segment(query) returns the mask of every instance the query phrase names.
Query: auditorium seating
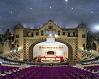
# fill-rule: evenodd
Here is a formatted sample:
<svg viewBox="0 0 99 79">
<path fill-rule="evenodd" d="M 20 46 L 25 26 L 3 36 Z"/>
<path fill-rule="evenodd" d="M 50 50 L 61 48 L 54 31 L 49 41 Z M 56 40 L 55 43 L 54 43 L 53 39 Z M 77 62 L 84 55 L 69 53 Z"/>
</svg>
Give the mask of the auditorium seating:
<svg viewBox="0 0 99 79">
<path fill-rule="evenodd" d="M 99 78 L 98 74 L 90 72 L 90 71 L 85 70 L 76 68 L 77 67 L 65 66 L 51 66 L 47 67 L 35 66 L 30 66 L 32 67 L 28 67 L 23 69 L 18 70 L 15 72 L 9 73 L 11 74 L 7 74 L 4 76 L 0 76 L 0 79 L 99 79 Z"/>
</svg>

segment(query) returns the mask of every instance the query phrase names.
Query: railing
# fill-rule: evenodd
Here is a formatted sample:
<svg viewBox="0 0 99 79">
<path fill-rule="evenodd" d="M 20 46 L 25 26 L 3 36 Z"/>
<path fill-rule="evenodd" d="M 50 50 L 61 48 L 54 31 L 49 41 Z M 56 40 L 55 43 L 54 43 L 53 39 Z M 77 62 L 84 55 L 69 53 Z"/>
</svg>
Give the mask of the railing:
<svg viewBox="0 0 99 79">
<path fill-rule="evenodd" d="M 69 63 L 67 62 L 55 63 L 47 63 L 35 62 L 22 61 L 14 60 L 8 59 L 4 57 L 1 57 L 0 55 L 0 58 L 2 62 L 2 63 L 7 64 L 11 64 L 11 62 L 13 66 L 13 62 L 16 66 L 16 64 L 19 65 L 23 64 L 32 65 L 48 65 L 46 66 L 53 65 L 69 65 Z"/>
<path fill-rule="evenodd" d="M 99 64 L 99 56 L 92 59 L 88 60 L 86 60 L 82 61 L 83 66 L 84 65 L 93 64 Z"/>
</svg>

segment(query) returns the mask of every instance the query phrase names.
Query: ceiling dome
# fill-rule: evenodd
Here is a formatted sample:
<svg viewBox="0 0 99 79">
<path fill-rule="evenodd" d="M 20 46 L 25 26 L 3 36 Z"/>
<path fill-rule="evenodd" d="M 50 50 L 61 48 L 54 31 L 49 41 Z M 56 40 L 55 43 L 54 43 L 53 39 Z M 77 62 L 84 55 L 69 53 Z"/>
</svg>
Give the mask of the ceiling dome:
<svg viewBox="0 0 99 79">
<path fill-rule="evenodd" d="M 19 24 L 18 23 L 15 27 L 15 29 L 24 29 L 23 25 Z"/>
</svg>

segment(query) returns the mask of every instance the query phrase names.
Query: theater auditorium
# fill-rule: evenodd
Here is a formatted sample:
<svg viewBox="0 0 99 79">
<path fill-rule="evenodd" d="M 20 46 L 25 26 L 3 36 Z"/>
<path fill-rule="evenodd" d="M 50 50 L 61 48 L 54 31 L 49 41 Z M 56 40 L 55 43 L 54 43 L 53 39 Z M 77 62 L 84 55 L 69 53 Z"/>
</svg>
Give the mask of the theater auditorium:
<svg viewBox="0 0 99 79">
<path fill-rule="evenodd" d="M 50 20 L 38 29 L 33 29 L 25 28 L 24 25 L 20 24 L 17 24 L 14 28 L 14 33 L 11 33 L 9 28 L 4 34 L 0 34 L 0 79 L 99 79 L 99 52 L 99 48 L 98 42 L 97 40 L 93 40 L 89 41 L 90 35 L 89 37 L 89 32 L 87 32 L 86 25 L 84 24 L 80 24 L 75 28 L 62 28 L 57 24 L 55 24 L 55 22 L 51 20 Z M 91 36 L 92 37 L 95 35 Z"/>
</svg>

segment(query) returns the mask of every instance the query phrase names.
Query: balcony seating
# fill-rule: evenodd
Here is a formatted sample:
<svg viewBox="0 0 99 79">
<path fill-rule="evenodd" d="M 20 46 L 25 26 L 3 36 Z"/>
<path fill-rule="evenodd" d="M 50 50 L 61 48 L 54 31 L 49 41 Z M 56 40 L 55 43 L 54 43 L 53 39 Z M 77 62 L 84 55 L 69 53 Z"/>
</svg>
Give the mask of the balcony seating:
<svg viewBox="0 0 99 79">
<path fill-rule="evenodd" d="M 92 72 L 96 72 L 99 71 L 99 66 L 88 66 L 86 67 L 83 68 Z"/>
<path fill-rule="evenodd" d="M 6 74 L 6 73 L 11 71 L 11 72 L 20 68 L 16 67 L 6 66 L 1 66 L 0 64 L 0 74 Z"/>
</svg>

